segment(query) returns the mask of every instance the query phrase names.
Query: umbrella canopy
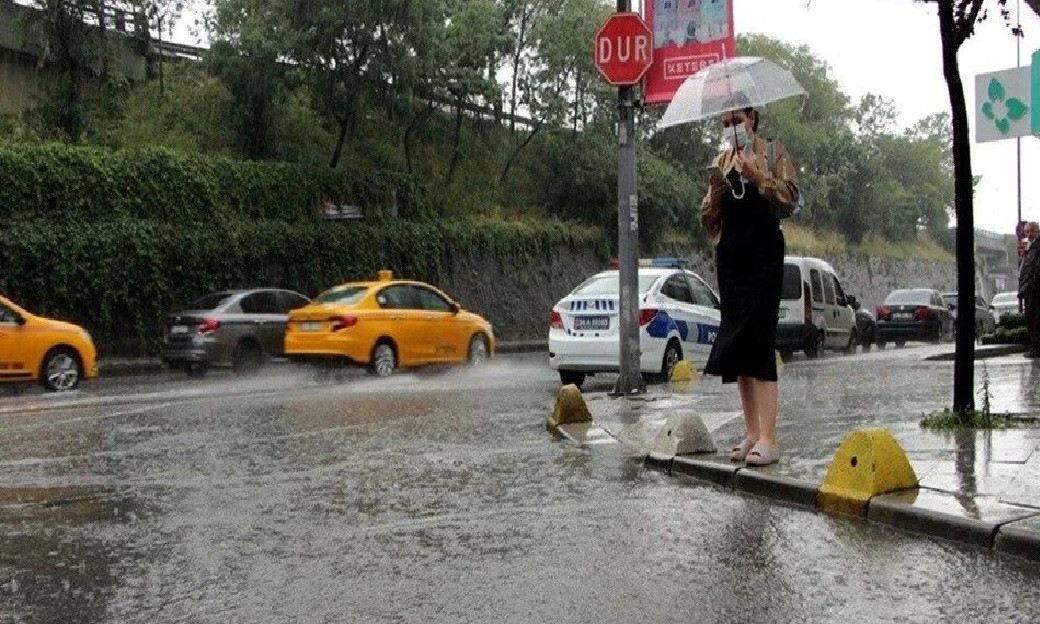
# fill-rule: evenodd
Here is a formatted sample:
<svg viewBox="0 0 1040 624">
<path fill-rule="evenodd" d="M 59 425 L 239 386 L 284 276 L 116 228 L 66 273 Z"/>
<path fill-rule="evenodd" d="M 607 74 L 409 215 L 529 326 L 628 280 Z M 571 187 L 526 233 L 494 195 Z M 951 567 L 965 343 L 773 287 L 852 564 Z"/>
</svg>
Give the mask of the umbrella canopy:
<svg viewBox="0 0 1040 624">
<path fill-rule="evenodd" d="M 736 57 L 718 62 L 703 69 L 686 79 L 677 91 L 657 127 L 664 128 L 717 116 L 728 111 L 750 107 L 758 107 L 781 99 L 808 94 L 791 73 L 773 62 L 759 57 Z"/>
</svg>

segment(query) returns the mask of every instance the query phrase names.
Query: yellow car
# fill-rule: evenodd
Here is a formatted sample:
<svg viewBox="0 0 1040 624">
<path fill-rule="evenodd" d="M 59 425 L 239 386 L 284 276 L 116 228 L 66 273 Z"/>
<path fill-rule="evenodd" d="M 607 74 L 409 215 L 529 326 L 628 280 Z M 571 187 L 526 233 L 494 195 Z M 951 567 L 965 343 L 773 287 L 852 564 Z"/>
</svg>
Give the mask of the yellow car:
<svg viewBox="0 0 1040 624">
<path fill-rule="evenodd" d="M 319 295 L 308 305 L 290 312 L 284 345 L 286 357 L 294 361 L 342 362 L 367 366 L 374 375 L 388 376 L 397 369 L 439 363 L 482 363 L 494 355 L 494 336 L 492 326 L 482 317 L 464 310 L 441 291 L 425 283 L 393 279 L 390 271 L 381 271 L 378 281 L 349 283 L 331 289 Z"/>
<path fill-rule="evenodd" d="M 20 382 L 37 381 L 50 391 L 60 392 L 74 390 L 81 380 L 97 378 L 96 350 L 89 334 L 79 326 L 33 315 L 0 295 L 0 382 Z"/>
</svg>

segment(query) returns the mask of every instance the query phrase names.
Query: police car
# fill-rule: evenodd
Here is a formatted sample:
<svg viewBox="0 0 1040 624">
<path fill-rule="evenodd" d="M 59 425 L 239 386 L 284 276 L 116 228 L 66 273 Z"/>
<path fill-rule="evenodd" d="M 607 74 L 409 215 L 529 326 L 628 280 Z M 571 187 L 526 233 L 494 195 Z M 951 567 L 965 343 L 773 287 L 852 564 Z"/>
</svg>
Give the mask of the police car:
<svg viewBox="0 0 1040 624">
<path fill-rule="evenodd" d="M 719 297 L 699 276 L 685 268 L 685 259 L 658 258 L 640 260 L 638 269 L 640 353 L 641 369 L 644 374 L 668 378 L 677 361 L 685 359 L 701 367 L 705 364 L 720 327 Z M 603 271 L 589 278 L 556 304 L 551 313 L 549 336 L 549 359 L 551 368 L 558 371 L 562 383 L 581 386 L 587 376 L 600 372 L 618 372 L 619 365 L 619 270 Z"/>
</svg>

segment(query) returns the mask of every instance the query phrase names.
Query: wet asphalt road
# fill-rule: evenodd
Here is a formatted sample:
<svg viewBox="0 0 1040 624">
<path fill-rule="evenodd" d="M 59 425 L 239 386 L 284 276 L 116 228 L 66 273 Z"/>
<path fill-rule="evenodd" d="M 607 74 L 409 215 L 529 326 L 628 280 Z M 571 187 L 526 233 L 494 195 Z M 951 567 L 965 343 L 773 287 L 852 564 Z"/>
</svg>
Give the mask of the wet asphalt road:
<svg viewBox="0 0 1040 624">
<path fill-rule="evenodd" d="M 1040 566 L 999 554 L 773 503 L 650 472 L 617 445 L 581 449 L 550 439 L 543 426 L 558 384 L 539 355 L 506 357 L 483 371 L 435 371 L 378 381 L 354 374 L 341 381 L 315 381 L 308 373 L 283 368 L 247 381 L 221 375 L 199 382 L 161 376 L 99 386 L 59 399 L 34 393 L 0 398 L 0 622 L 937 622 L 1034 622 L 1040 619 Z M 912 357 L 906 352 L 788 364 L 784 371 L 795 388 L 817 383 L 837 389 L 852 376 L 874 377 L 880 361 Z M 722 397 L 725 392 L 709 381 L 704 391 Z"/>
</svg>

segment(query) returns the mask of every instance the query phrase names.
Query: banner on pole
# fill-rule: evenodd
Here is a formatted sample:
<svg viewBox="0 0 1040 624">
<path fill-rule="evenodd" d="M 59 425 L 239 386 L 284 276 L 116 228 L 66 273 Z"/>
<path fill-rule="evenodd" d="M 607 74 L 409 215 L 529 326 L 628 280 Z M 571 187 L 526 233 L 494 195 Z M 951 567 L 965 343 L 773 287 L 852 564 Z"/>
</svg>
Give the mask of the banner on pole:
<svg viewBox="0 0 1040 624">
<path fill-rule="evenodd" d="M 735 56 L 735 35 L 733 21 L 733 0 L 645 0 L 645 20 L 654 33 L 653 62 L 646 76 L 644 92 L 644 103 L 648 105 L 669 103 L 682 82 L 702 68 L 726 58 Z"/>
</svg>

